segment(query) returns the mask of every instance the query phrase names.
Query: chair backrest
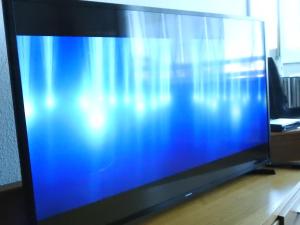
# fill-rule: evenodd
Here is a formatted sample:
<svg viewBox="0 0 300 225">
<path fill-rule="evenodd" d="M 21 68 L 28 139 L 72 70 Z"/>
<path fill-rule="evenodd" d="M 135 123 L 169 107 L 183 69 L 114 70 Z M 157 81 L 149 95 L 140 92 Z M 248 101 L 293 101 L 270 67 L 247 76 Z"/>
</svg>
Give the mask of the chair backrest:
<svg viewBox="0 0 300 225">
<path fill-rule="evenodd" d="M 269 57 L 268 60 L 268 70 L 269 86 L 269 90 L 270 110 L 270 117 L 273 118 L 278 118 L 283 116 L 288 110 L 288 101 L 287 97 L 284 92 L 280 81 L 280 75 L 278 71 L 278 69 L 275 63 L 273 58 Z"/>
</svg>

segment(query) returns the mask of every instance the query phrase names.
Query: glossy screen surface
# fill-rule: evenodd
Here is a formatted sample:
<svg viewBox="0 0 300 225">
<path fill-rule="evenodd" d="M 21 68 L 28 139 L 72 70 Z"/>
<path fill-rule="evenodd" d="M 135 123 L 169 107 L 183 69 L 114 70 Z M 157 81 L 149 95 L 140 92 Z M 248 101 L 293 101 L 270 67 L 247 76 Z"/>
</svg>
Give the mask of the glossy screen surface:
<svg viewBox="0 0 300 225">
<path fill-rule="evenodd" d="M 37 215 L 40 220 L 98 201 L 108 198 L 179 173 L 252 148 L 268 142 L 265 60 L 262 24 L 254 21 L 195 16 L 185 16 L 135 11 L 126 11 L 127 36 L 98 37 L 78 36 L 40 36 L 18 35 L 17 40 L 24 102 Z"/>
</svg>

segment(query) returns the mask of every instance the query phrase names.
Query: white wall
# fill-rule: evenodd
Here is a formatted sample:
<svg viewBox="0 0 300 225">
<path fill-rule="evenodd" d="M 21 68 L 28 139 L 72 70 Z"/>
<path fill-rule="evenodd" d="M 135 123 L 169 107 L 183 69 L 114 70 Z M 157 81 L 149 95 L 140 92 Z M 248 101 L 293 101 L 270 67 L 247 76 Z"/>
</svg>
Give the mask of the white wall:
<svg viewBox="0 0 300 225">
<path fill-rule="evenodd" d="M 299 14 L 300 6 L 300 0 L 278 0 L 280 4 L 280 62 L 281 72 L 283 76 L 291 76 L 296 74 L 300 74 L 300 46 L 299 42 L 300 32 L 300 18 Z"/>
<path fill-rule="evenodd" d="M 15 182 L 20 180 L 20 172 L 15 133 L 14 122 L 12 110 L 12 103 L 11 98 L 9 77 L 7 71 L 7 63 L 4 57 L 2 61 L 0 60 L 1 64 L 0 71 L 0 141 L 0 185 Z M 246 0 L 105 0 L 105 2 L 128 4 L 135 5 L 156 7 L 177 9 L 198 11 L 245 16 L 246 14 Z M 5 46 L 0 44 L 0 52 L 2 56 L 5 56 Z M 0 20 L 0 32 L 4 38 L 3 27 L 3 22 Z M 2 39 L 2 44 L 4 43 L 4 39 Z M 1 9 L 0 14 L 3 13 Z"/>
<path fill-rule="evenodd" d="M 126 4 L 142 6 L 146 6 L 164 8 L 168 8 L 186 10 L 217 13 L 222 14 L 228 14 L 235 15 L 246 16 L 247 8 L 247 3 L 246 5 L 247 0 L 96 0 L 94 1 L 101 2 L 115 3 L 122 4 Z"/>
<path fill-rule="evenodd" d="M 3 21 L 1 3 L 0 6 L 0 185 L 3 184 L 15 182 L 20 180 L 20 170 L 16 139 L 15 131 L 15 127 L 12 103 L 12 98 L 10 88 L 10 81 L 9 77 L 8 68 L 6 48 L 4 28 Z"/>
</svg>

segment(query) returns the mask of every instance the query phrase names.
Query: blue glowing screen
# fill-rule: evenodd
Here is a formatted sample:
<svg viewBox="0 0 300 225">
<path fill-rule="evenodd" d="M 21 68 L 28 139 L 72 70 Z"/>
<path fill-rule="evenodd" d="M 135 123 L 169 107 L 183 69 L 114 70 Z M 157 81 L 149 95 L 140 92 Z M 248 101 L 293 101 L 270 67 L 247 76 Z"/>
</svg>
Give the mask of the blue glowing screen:
<svg viewBox="0 0 300 225">
<path fill-rule="evenodd" d="M 266 83 L 263 36 L 261 24 L 256 22 L 217 18 L 195 17 L 164 17 L 162 26 L 140 19 L 140 13 L 129 15 L 127 37 L 45 36 L 18 35 L 17 40 L 27 129 L 37 215 L 39 220 L 117 195 L 153 182 L 263 144 L 268 142 Z"/>
</svg>

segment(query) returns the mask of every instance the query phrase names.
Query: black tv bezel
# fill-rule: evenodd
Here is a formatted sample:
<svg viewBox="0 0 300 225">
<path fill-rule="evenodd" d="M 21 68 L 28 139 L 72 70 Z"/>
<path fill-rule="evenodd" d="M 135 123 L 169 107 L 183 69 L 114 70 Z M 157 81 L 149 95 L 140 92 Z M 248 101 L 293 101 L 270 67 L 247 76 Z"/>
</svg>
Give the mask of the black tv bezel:
<svg viewBox="0 0 300 225">
<path fill-rule="evenodd" d="M 29 207 L 28 212 L 31 224 L 44 224 L 36 221 L 36 216 L 30 159 L 25 116 L 19 65 L 17 50 L 16 35 L 17 35 L 14 11 L 14 3 L 31 3 L 46 4 L 64 7 L 99 7 L 116 10 L 133 10 L 177 14 L 201 16 L 206 16 L 218 18 L 223 18 L 249 20 L 254 20 L 248 17 L 222 15 L 220 14 L 206 13 L 169 9 L 157 8 L 138 6 L 93 2 L 71 1 L 67 0 L 57 1 L 46 0 L 42 1 L 36 0 L 2 0 L 4 21 L 5 26 L 7 47 L 11 85 L 18 146 L 20 159 L 23 185 Z M 121 224 L 135 221 L 139 218 L 180 202 L 186 199 L 186 193 L 201 193 L 215 187 L 220 184 L 235 178 L 259 167 L 269 161 L 269 139 L 267 144 L 249 150 L 208 164 L 161 180 L 141 187 L 125 193 L 133 193 L 140 190 L 149 190 L 159 184 L 193 178 L 206 179 L 202 177 L 207 175 L 213 178 L 206 184 L 201 186 L 195 187 L 152 206 L 113 221 L 114 224 Z M 44 35 L 48 35 L 86 36 L 82 33 L 79 35 L 77 30 L 71 30 L 66 33 L 53 33 L 53 25 L 49 24 L 51 29 L 42 30 Z M 258 149 L 264 157 L 244 159 L 249 152 L 251 156 Z M 85 207 L 94 207 L 94 215 L 98 202 L 82 207 L 73 211 L 84 210 Z M 267 63 L 265 58 L 266 78 L 266 91 L 268 88 Z M 270 134 L 269 119 L 269 104 L 268 102 L 267 125 Z M 70 220 L 70 212 L 61 214 Z M 35 27 L 37 29 L 48 28 L 43 24 Z M 99 36 L 99 33 L 89 33 L 89 36 Z M 266 46 L 264 40 L 264 51 L 266 58 Z M 266 96 L 268 101 L 269 95 L 267 90 Z M 25 12 L 23 16 L 33 12 Z M 263 28 L 263 36 L 265 39 L 265 31 Z M 32 30 L 31 34 L 36 34 Z M 217 169 L 217 172 L 211 172 Z M 25 34 L 21 31 L 20 34 Z M 40 34 L 37 31 L 36 35 Z M 39 12 L 41 17 L 43 15 Z"/>
</svg>

